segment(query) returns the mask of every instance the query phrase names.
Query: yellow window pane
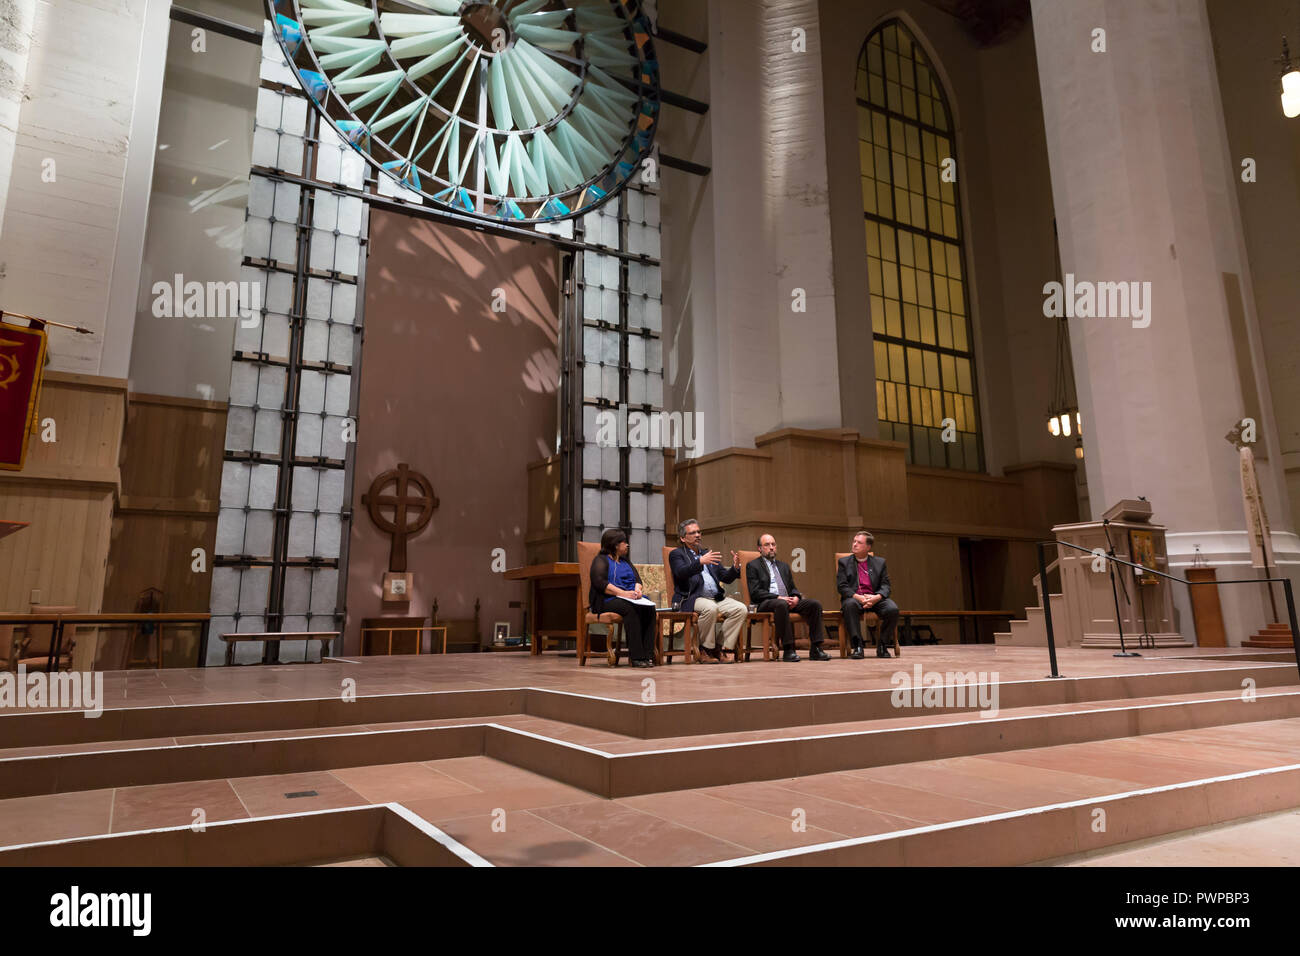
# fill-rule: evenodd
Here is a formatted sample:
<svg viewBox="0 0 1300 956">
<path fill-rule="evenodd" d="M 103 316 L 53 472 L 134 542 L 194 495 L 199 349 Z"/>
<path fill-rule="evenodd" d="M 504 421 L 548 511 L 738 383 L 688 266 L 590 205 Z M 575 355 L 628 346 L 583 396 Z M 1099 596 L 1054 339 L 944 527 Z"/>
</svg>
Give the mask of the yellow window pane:
<svg viewBox="0 0 1300 956">
<path fill-rule="evenodd" d="M 903 151 L 905 142 L 904 124 L 901 120 L 892 118 L 889 120 L 890 134 L 890 140 L 893 149 Z"/>
<path fill-rule="evenodd" d="M 935 107 L 935 121 L 934 125 L 939 128 L 947 130 L 948 126 L 947 114 L 941 102 L 936 102 Z"/>
<path fill-rule="evenodd" d="M 885 411 L 886 407 L 885 394 L 885 382 L 881 379 L 877 378 L 876 383 L 877 402 L 878 416 L 882 415 Z"/>
<path fill-rule="evenodd" d="M 868 98 L 868 82 L 866 70 L 859 69 L 857 73 L 857 78 L 855 86 L 855 95 L 862 99 Z"/>
<path fill-rule="evenodd" d="M 879 231 L 880 236 L 881 256 L 883 260 L 891 262 L 896 261 L 895 239 L 896 233 L 894 229 L 888 226 L 881 225 Z"/>
<path fill-rule="evenodd" d="M 923 236 L 913 235 L 913 243 L 915 255 L 915 264 L 918 269 L 929 270 L 929 253 L 927 240 Z"/>
<path fill-rule="evenodd" d="M 883 70 L 881 49 L 879 37 L 874 37 L 867 47 L 867 67 L 869 71 L 878 74 L 882 74 Z"/>
<path fill-rule="evenodd" d="M 887 387 L 885 393 L 886 400 L 885 409 L 886 418 L 892 421 L 897 419 L 898 416 L 895 395 L 892 387 Z"/>
<path fill-rule="evenodd" d="M 949 299 L 949 291 L 947 281 L 941 281 L 936 278 L 935 285 L 935 292 L 936 300 L 935 304 L 937 308 L 946 312 L 950 310 Z"/>
<path fill-rule="evenodd" d="M 940 231 L 942 220 L 941 205 L 938 199 L 932 198 L 928 200 L 927 208 L 928 216 L 928 226 L 933 231 Z M 943 268 L 942 263 L 937 261 L 936 264 L 936 271 L 942 271 Z"/>
<path fill-rule="evenodd" d="M 909 157 L 920 159 L 921 157 L 920 132 L 918 128 L 908 124 L 905 131 L 906 151 Z"/>
<path fill-rule="evenodd" d="M 917 296 L 919 305 L 925 307 L 933 307 L 932 294 L 932 279 L 929 272 L 922 270 L 918 270 L 918 279 Z"/>
<path fill-rule="evenodd" d="M 940 358 L 940 370 L 942 374 L 942 383 L 944 388 L 949 389 L 954 388 L 956 380 L 956 374 L 955 359 L 949 355 L 942 355 Z"/>
<path fill-rule="evenodd" d="M 899 59 L 896 53 L 886 53 L 884 60 L 886 78 L 893 83 L 899 81 Z"/>
<path fill-rule="evenodd" d="M 945 403 L 951 408 L 950 415 L 954 420 L 956 425 L 956 429 L 960 432 L 969 430 L 965 413 L 965 406 L 960 396 L 955 396 L 948 392 L 945 398 Z"/>
<path fill-rule="evenodd" d="M 925 184 L 927 195 L 931 197 L 937 196 L 939 192 L 939 172 L 938 167 L 932 164 L 925 164 Z"/>
<path fill-rule="evenodd" d="M 918 61 L 915 68 L 917 76 L 917 88 L 928 95 L 930 87 L 931 77 L 929 67 L 922 62 Z"/>
<path fill-rule="evenodd" d="M 950 278 L 948 282 L 950 303 L 950 312 L 965 314 L 964 302 L 963 285 L 960 280 Z"/>
<path fill-rule="evenodd" d="M 912 222 L 919 226 L 925 224 L 925 203 L 921 194 L 917 192 L 910 192 L 910 197 Z"/>
<path fill-rule="evenodd" d="M 881 33 L 884 49 L 888 51 L 897 51 L 897 40 L 894 25 L 891 24 L 883 29 Z"/>
<path fill-rule="evenodd" d="M 915 90 L 915 83 L 914 67 L 910 58 L 905 58 L 900 61 L 900 81 L 905 89 Z"/>
<path fill-rule="evenodd" d="M 930 240 L 932 259 L 932 267 L 936 275 L 946 275 L 946 258 L 943 248 L 943 244 L 936 240 Z"/>
<path fill-rule="evenodd" d="M 888 363 L 886 343 L 877 340 L 873 342 L 874 352 L 875 372 L 878 384 L 888 379 Z"/>
<path fill-rule="evenodd" d="M 887 149 L 884 145 L 877 145 L 873 147 L 875 154 L 875 174 L 877 179 L 887 182 L 891 182 L 892 174 L 889 159 L 889 153 Z"/>
<path fill-rule="evenodd" d="M 870 94 L 869 101 L 874 104 L 882 106 L 885 105 L 885 94 L 884 81 L 883 77 L 877 74 L 870 74 L 869 81 Z"/>
<path fill-rule="evenodd" d="M 883 297 L 879 295 L 870 295 L 870 308 L 873 333 L 885 334 L 885 310 Z M 878 361 L 877 368 L 879 369 L 883 367 Z"/>
<path fill-rule="evenodd" d="M 905 28 L 897 27 L 896 37 L 900 54 L 904 58 L 903 67 L 910 70 L 912 66 L 906 61 L 911 59 L 913 46 L 909 32 Z"/>
<path fill-rule="evenodd" d="M 957 278 L 961 278 L 960 252 L 958 246 L 950 244 L 946 246 L 947 268 L 947 273 L 950 277 Z"/>
<path fill-rule="evenodd" d="M 916 96 L 913 90 L 903 87 L 901 100 L 902 104 L 902 111 L 904 115 L 913 120 L 918 119 Z"/>
<path fill-rule="evenodd" d="M 916 274 L 914 269 L 900 266 L 901 300 L 906 303 L 916 303 Z M 914 336 L 909 334 L 909 338 Z"/>
<path fill-rule="evenodd" d="M 896 151 L 892 153 L 892 181 L 895 187 L 907 189 L 909 181 L 908 176 L 907 162 L 905 156 Z"/>
<path fill-rule="evenodd" d="M 920 191 L 922 188 L 922 162 L 917 158 L 908 157 L 908 188 L 914 191 Z"/>
<path fill-rule="evenodd" d="M 951 328 L 952 322 L 952 318 L 950 314 L 946 312 L 936 312 L 938 339 L 938 343 L 941 347 L 949 348 L 953 347 Z"/>
<path fill-rule="evenodd" d="M 929 391 L 929 397 L 931 408 L 932 420 L 935 427 L 940 427 L 944 417 L 942 405 L 942 392 L 937 389 L 933 389 Z"/>
<path fill-rule="evenodd" d="M 898 255 L 898 261 L 903 265 L 910 266 L 914 266 L 914 246 L 911 235 L 906 232 L 899 234 Z"/>
<path fill-rule="evenodd" d="M 868 270 L 869 292 L 873 294 L 882 294 L 883 290 L 882 269 L 880 260 L 873 257 L 868 257 Z"/>
<path fill-rule="evenodd" d="M 904 382 L 906 379 L 904 365 L 904 351 L 902 345 L 888 343 L 889 359 L 889 379 L 896 382 Z"/>
<path fill-rule="evenodd" d="M 943 224 L 942 233 L 952 238 L 956 238 L 957 234 L 955 208 L 952 204 L 947 203 L 943 203 Z"/>
<path fill-rule="evenodd" d="M 934 134 L 923 131 L 921 135 L 923 146 L 923 158 L 926 163 L 937 164 L 938 160 L 938 156 L 936 148 L 936 139 Z"/>
<path fill-rule="evenodd" d="M 871 220 L 865 220 L 865 230 L 866 244 L 868 255 L 874 257 L 880 257 L 879 228 L 878 224 Z"/>
<path fill-rule="evenodd" d="M 969 431 L 975 432 L 976 428 L 975 403 L 972 395 L 968 395 L 963 398 L 965 404 L 967 420 L 969 424 Z"/>
<path fill-rule="evenodd" d="M 923 360 L 925 379 L 924 383 L 927 387 L 934 388 L 939 388 L 941 384 L 939 376 L 939 358 L 938 354 L 932 351 L 925 351 Z"/>
<path fill-rule="evenodd" d="M 971 364 L 969 359 L 959 358 L 956 361 L 956 383 L 957 391 L 965 395 L 973 394 L 971 375 Z"/>
<path fill-rule="evenodd" d="M 961 351 L 968 351 L 969 347 L 967 332 L 967 323 L 965 317 L 955 314 L 953 316 L 953 330 L 954 348 Z"/>
<path fill-rule="evenodd" d="M 936 343 L 935 334 L 935 314 L 932 308 L 922 308 L 919 310 L 920 320 L 920 339 L 924 344 L 933 345 Z"/>
<path fill-rule="evenodd" d="M 911 224 L 909 195 L 905 190 L 900 187 L 895 187 L 893 194 L 894 206 L 894 217 L 900 222 L 906 224 Z"/>
<path fill-rule="evenodd" d="M 953 182 L 941 181 L 938 195 L 943 202 L 950 203 L 955 203 L 955 194 Z"/>
<path fill-rule="evenodd" d="M 872 111 L 873 142 L 880 144 L 886 143 L 888 133 L 886 116 L 882 112 L 876 111 Z"/>
<path fill-rule="evenodd" d="M 886 299 L 885 303 L 886 325 L 886 334 L 902 338 L 901 327 L 900 305 L 896 300 Z M 896 379 L 902 381 L 901 374 Z M 891 369 L 893 367 L 891 358 Z"/>
<path fill-rule="evenodd" d="M 919 327 L 918 310 L 915 305 L 905 303 L 903 306 L 904 328 L 904 334 L 907 339 L 911 341 L 916 341 L 919 337 Z"/>
<path fill-rule="evenodd" d="M 877 180 L 876 185 L 877 199 L 876 210 L 879 215 L 885 216 L 892 215 L 891 194 L 891 190 L 888 183 Z"/>
<path fill-rule="evenodd" d="M 923 95 L 918 95 L 918 117 L 921 122 L 929 125 L 933 125 L 934 116 L 933 107 L 933 101 L 929 96 Z M 859 75 L 865 78 L 865 73 Z"/>
<path fill-rule="evenodd" d="M 897 300 L 899 297 L 899 285 L 897 269 L 893 263 L 885 263 L 882 267 L 882 277 L 883 283 L 881 287 L 882 292 L 887 301 L 892 300 Z"/>
<path fill-rule="evenodd" d="M 925 384 L 924 373 L 923 354 L 921 350 L 916 348 L 907 348 L 908 374 L 908 381 L 914 385 L 921 385 Z"/>
<path fill-rule="evenodd" d="M 887 104 L 889 109 L 897 113 L 902 113 L 901 88 L 897 82 L 887 81 L 886 86 L 888 94 Z"/>
<path fill-rule="evenodd" d="M 876 187 L 875 180 L 868 177 L 861 177 L 862 199 L 864 212 L 875 214 L 877 212 L 876 197 Z"/>
<path fill-rule="evenodd" d="M 860 174 L 865 175 L 873 175 L 874 169 L 872 150 L 872 144 L 859 140 L 859 154 Z"/>
</svg>

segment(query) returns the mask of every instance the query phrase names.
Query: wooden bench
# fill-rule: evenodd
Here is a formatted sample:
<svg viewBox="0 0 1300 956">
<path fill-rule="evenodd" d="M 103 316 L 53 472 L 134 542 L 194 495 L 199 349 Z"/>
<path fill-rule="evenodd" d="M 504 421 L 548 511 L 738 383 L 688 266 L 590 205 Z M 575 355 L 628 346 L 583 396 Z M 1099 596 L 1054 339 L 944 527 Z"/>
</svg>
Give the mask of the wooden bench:
<svg viewBox="0 0 1300 956">
<path fill-rule="evenodd" d="M 329 644 L 338 637 L 340 632 L 331 632 L 316 631 L 312 632 L 240 632 L 219 635 L 227 645 L 225 661 L 227 666 L 233 666 L 235 648 L 238 643 L 253 641 L 267 642 L 300 640 L 307 642 L 314 640 L 321 641 L 322 658 L 326 656 Z M 304 650 L 304 662 L 307 662 L 307 646 Z"/>
</svg>

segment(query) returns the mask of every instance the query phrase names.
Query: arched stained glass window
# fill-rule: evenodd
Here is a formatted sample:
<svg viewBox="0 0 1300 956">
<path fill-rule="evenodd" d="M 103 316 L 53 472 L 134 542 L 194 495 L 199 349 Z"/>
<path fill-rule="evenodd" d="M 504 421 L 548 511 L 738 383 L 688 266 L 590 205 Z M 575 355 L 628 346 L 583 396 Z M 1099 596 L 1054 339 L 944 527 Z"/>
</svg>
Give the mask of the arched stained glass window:
<svg viewBox="0 0 1300 956">
<path fill-rule="evenodd" d="M 945 91 L 919 43 L 899 20 L 890 20 L 872 32 L 863 48 L 857 71 L 859 150 L 880 436 L 907 444 L 909 464 L 979 471 L 983 468 L 961 218 L 952 127 Z M 945 442 L 945 419 L 952 419 L 951 441 Z"/>
</svg>

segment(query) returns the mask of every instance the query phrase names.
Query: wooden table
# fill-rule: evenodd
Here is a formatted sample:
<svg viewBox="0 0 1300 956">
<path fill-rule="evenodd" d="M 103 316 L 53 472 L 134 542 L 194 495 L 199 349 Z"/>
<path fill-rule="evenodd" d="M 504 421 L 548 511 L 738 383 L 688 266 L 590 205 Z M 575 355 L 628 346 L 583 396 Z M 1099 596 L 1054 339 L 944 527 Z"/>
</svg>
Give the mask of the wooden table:
<svg viewBox="0 0 1300 956">
<path fill-rule="evenodd" d="M 899 627 L 910 631 L 912 627 L 912 618 L 957 618 L 959 625 L 960 643 L 979 643 L 978 620 L 982 618 L 1002 618 L 1011 619 L 1015 617 L 1015 612 L 1003 610 L 901 610 Z M 965 623 L 968 618 L 972 621 L 973 640 L 967 640 Z"/>
<path fill-rule="evenodd" d="M 504 574 L 506 580 L 524 582 L 528 585 L 527 610 L 531 641 L 531 654 L 541 655 L 547 642 L 565 639 L 577 640 L 579 623 L 586 611 L 587 595 L 580 594 L 580 574 L 577 562 L 556 562 L 509 569 Z"/>
</svg>

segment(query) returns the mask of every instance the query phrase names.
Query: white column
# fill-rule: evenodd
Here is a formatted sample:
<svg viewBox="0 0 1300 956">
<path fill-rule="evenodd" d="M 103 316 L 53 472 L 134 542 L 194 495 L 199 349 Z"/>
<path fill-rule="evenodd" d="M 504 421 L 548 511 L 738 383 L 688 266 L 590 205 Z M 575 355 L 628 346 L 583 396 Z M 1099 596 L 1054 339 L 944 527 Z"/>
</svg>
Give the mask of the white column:
<svg viewBox="0 0 1300 956">
<path fill-rule="evenodd" d="M 1242 417 L 1257 415 L 1259 441 L 1272 459 L 1259 464 L 1278 559 L 1300 562 L 1300 552 L 1279 478 L 1280 457 L 1235 194 L 1236 163 L 1228 149 L 1206 11 L 1202 0 L 1033 0 L 1033 18 L 1063 270 L 1080 282 L 1149 282 L 1148 316 L 1071 318 L 1070 327 L 1086 449 L 1087 476 L 1094 519 L 1119 499 L 1144 495 L 1152 502 L 1155 520 L 1166 525 L 1173 573 L 1188 565 L 1197 544 L 1221 577 L 1251 577 L 1236 451 L 1223 437 Z M 1265 623 L 1269 604 L 1263 588 L 1221 587 L 1229 640 L 1237 643 Z M 1183 634 L 1193 633 L 1185 587 L 1177 589 Z M 1233 276 L 1241 293 L 1230 302 L 1226 276 Z"/>
</svg>

